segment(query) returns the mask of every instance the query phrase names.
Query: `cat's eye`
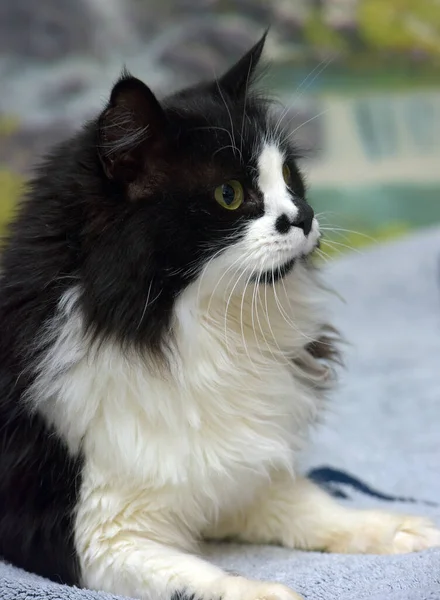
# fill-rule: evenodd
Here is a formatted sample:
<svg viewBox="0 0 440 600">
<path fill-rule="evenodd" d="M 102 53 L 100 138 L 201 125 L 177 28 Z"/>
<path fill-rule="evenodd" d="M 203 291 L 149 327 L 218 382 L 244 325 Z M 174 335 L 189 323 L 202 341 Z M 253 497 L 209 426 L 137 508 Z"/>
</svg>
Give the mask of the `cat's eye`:
<svg viewBox="0 0 440 600">
<path fill-rule="evenodd" d="M 291 176 L 291 172 L 289 167 L 285 162 L 282 169 L 283 178 L 286 184 L 289 184 L 290 182 Z"/>
<path fill-rule="evenodd" d="M 243 202 L 244 198 L 244 194 L 242 185 L 237 180 L 231 180 L 220 186 L 215 189 L 215 198 L 218 203 L 223 207 L 229 210 L 235 210 L 240 207 Z"/>
</svg>

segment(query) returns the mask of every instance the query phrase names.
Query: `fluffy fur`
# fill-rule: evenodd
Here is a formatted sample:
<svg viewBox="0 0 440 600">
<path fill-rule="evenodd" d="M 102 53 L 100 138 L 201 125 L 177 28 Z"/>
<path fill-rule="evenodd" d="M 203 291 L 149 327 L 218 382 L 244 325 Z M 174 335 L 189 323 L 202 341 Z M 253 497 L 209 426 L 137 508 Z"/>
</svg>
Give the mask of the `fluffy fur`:
<svg viewBox="0 0 440 600">
<path fill-rule="evenodd" d="M 299 596 L 279 584 L 255 582 L 227 574 L 196 556 L 199 539 L 235 538 L 246 542 L 282 544 L 286 547 L 344 552 L 396 552 L 418 550 L 440 543 L 439 531 L 421 519 L 345 509 L 297 473 L 296 459 L 334 381 L 329 361 L 337 356 L 334 333 L 326 320 L 325 295 L 309 257 L 320 240 L 319 225 L 307 200 L 293 145 L 270 110 L 270 103 L 254 91 L 255 70 L 264 45 L 264 38 L 221 78 L 183 91 L 159 102 L 147 86 L 126 72 L 114 86 L 106 109 L 73 139 L 57 148 L 42 166 L 14 222 L 3 254 L 0 296 L 0 423 L 0 554 L 20 566 L 55 579 L 142 599 L 167 600 L 177 597 L 232 600 L 293 599 Z M 230 211 L 231 187 L 223 187 L 228 181 L 241 182 L 244 202 Z"/>
</svg>

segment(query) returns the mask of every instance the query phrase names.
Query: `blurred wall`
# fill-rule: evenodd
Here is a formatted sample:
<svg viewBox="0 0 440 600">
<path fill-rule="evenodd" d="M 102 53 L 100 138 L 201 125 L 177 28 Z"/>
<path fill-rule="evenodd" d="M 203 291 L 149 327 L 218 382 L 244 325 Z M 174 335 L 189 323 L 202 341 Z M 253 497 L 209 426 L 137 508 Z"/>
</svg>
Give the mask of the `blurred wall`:
<svg viewBox="0 0 440 600">
<path fill-rule="evenodd" d="M 99 110 L 123 64 L 161 94 L 186 83 L 219 74 L 257 39 L 269 22 L 272 26 L 266 53 L 274 65 L 265 82 L 289 107 L 286 120 L 305 156 L 303 164 L 309 183 L 311 199 L 325 225 L 347 231 L 334 232 L 333 252 L 345 251 L 348 247 L 399 234 L 409 229 L 440 222 L 440 3 L 436 0 L 210 0 L 4 0 L 0 4 L 0 228 L 6 223 L 33 165 L 48 146 L 68 135 L 84 120 Z"/>
</svg>

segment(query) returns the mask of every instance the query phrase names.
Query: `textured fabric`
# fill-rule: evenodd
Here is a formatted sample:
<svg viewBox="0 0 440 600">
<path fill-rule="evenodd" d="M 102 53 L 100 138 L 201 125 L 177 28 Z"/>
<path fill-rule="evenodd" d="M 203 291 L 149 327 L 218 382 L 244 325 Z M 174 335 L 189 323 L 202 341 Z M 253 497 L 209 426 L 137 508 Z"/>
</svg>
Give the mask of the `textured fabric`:
<svg viewBox="0 0 440 600">
<path fill-rule="evenodd" d="M 331 265 L 328 270 L 328 281 L 346 300 L 345 305 L 336 298 L 332 301 L 335 321 L 351 344 L 346 349 L 346 370 L 341 375 L 341 387 L 329 407 L 326 423 L 314 432 L 314 441 L 304 461 L 304 468 L 333 493 L 350 506 L 371 507 L 428 515 L 440 524 L 440 229 L 423 231 L 402 241 L 345 257 Z M 440 600 L 440 548 L 409 555 L 381 556 L 344 556 L 289 551 L 281 548 L 224 545 L 206 547 L 205 552 L 211 560 L 225 567 L 249 576 L 286 583 L 310 600 Z M 110 595 L 60 586 L 0 563 L 0 599 L 5 600 L 110 600 Z"/>
</svg>

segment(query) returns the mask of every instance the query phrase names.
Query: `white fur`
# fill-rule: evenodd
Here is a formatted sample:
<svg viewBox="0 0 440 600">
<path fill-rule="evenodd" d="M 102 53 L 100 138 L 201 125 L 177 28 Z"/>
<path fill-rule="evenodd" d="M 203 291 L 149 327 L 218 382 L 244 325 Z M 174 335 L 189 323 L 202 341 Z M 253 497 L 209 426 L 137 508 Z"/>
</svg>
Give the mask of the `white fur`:
<svg viewBox="0 0 440 600">
<path fill-rule="evenodd" d="M 297 215 L 298 211 L 293 202 L 283 177 L 283 166 L 284 158 L 278 147 L 273 143 L 267 143 L 263 147 L 258 160 L 258 186 L 264 196 L 265 212 L 268 217 L 276 218 L 284 213 L 293 221 Z"/>
<path fill-rule="evenodd" d="M 110 340 L 96 346 L 86 337 L 79 303 L 81 287 L 72 288 L 61 301 L 56 319 L 48 325 L 46 336 L 53 344 L 38 368 L 38 376 L 29 396 L 65 439 L 73 454 L 81 449 L 85 458 L 81 496 L 76 515 L 75 540 L 85 585 L 135 597 L 165 600 L 177 589 L 205 597 L 222 596 L 225 600 L 267 598 L 290 600 L 298 596 L 284 587 L 233 578 L 189 553 L 196 548 L 197 539 L 204 535 L 218 536 L 225 532 L 253 541 L 267 541 L 308 548 L 330 548 L 332 536 L 342 530 L 347 537 L 346 512 L 308 482 L 295 486 L 295 460 L 307 434 L 319 411 L 327 372 L 319 369 L 312 386 L 306 375 L 291 359 L 303 357 L 305 345 L 319 334 L 323 313 L 320 290 L 312 275 L 298 261 L 291 275 L 273 285 L 257 285 L 251 280 L 256 271 L 268 270 L 311 250 L 319 234 L 316 221 L 307 239 L 299 228 L 281 236 L 275 229 L 275 219 L 284 212 L 294 217 L 295 209 L 282 178 L 282 156 L 273 144 L 265 146 L 260 156 L 258 184 L 264 196 L 266 214 L 250 224 L 244 239 L 211 260 L 198 279 L 176 301 L 173 326 L 174 338 L 167 374 L 134 353 L 124 353 Z"/>
</svg>

